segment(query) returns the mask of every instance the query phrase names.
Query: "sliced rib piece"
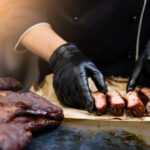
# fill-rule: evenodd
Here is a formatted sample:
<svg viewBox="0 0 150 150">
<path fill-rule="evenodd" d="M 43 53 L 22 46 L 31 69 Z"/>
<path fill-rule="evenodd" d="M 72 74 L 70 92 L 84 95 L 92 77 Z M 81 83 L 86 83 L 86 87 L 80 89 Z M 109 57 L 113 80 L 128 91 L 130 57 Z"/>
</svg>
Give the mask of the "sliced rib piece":
<svg viewBox="0 0 150 150">
<path fill-rule="evenodd" d="M 5 91 L 9 90 L 14 91 L 18 91 L 22 89 L 22 85 L 21 82 L 20 82 L 13 78 L 0 78 L 0 90 L 5 90 Z"/>
<path fill-rule="evenodd" d="M 146 87 L 144 87 L 139 90 L 139 95 L 143 102 L 146 107 L 146 109 L 149 115 L 150 115 L 150 88 Z"/>
<path fill-rule="evenodd" d="M 107 95 L 110 106 L 110 113 L 114 116 L 122 116 L 124 111 L 125 106 L 125 102 L 122 98 L 118 91 L 114 90 L 115 91 L 108 92 Z"/>
<path fill-rule="evenodd" d="M 29 143 L 31 139 L 32 134 L 31 133 L 31 132 L 26 130 L 25 126 L 22 124 L 0 124 L 0 150 L 20 150 L 26 147 Z"/>
<path fill-rule="evenodd" d="M 93 91 L 92 96 L 94 100 L 98 115 L 102 115 L 102 114 L 106 113 L 107 106 L 107 102 L 105 94 L 100 92 L 94 92 Z"/>
<path fill-rule="evenodd" d="M 144 116 L 145 112 L 146 114 L 146 110 L 144 106 L 144 105 L 140 99 L 137 92 L 135 91 L 131 91 L 127 93 L 124 97 L 124 99 L 125 99 L 127 103 L 127 107 L 128 111 L 129 112 L 135 117 L 140 117 Z"/>
</svg>

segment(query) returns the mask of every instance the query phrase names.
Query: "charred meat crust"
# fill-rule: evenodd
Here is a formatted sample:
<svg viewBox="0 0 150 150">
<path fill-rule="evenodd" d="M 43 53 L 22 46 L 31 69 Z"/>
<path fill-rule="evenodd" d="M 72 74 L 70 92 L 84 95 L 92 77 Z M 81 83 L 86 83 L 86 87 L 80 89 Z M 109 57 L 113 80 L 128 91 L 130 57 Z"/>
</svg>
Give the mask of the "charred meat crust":
<svg viewBox="0 0 150 150">
<path fill-rule="evenodd" d="M 122 116 L 124 111 L 125 106 L 125 102 L 122 98 L 118 91 L 115 90 L 107 93 L 107 97 L 109 102 L 110 112 L 113 116 Z"/>
<path fill-rule="evenodd" d="M 13 78 L 0 78 L 0 90 L 4 90 L 5 91 L 9 90 L 13 91 L 17 91 L 21 90 L 23 86 L 22 86 L 21 82 L 20 82 Z"/>
<path fill-rule="evenodd" d="M 62 109 L 50 103 L 50 102 L 43 98 L 31 92 L 25 93 L 18 93 L 10 91 L 0 91 L 0 108 L 1 106 L 0 113 L 0 122 L 8 122 L 12 120 L 16 117 L 21 116 L 28 116 L 26 115 L 44 117 L 48 118 L 52 120 L 56 120 L 61 122 L 63 119 L 63 113 Z"/>
<path fill-rule="evenodd" d="M 12 120 L 10 123 L 21 123 L 25 125 L 27 131 L 28 130 L 29 130 L 35 133 L 35 132 L 40 131 L 47 129 L 53 129 L 57 128 L 60 124 L 60 121 L 55 120 L 51 120 L 48 118 L 43 118 L 45 117 L 41 118 L 37 117 L 31 117 L 21 116 L 19 117 L 18 117 Z"/>
</svg>

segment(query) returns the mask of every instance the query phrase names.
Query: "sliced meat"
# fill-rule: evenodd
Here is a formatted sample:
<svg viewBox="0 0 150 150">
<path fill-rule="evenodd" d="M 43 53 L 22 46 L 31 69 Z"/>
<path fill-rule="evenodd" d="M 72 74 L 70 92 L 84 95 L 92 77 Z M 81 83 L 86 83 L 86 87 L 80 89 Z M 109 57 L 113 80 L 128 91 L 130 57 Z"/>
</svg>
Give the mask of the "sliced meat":
<svg viewBox="0 0 150 150">
<path fill-rule="evenodd" d="M 102 114 L 106 113 L 107 106 L 107 102 L 105 94 L 100 92 L 94 92 L 93 91 L 92 96 L 94 100 L 98 115 L 102 115 Z"/>
<path fill-rule="evenodd" d="M 144 116 L 145 112 L 146 114 L 146 110 L 144 106 L 144 105 L 140 99 L 137 92 L 135 91 L 131 91 L 127 93 L 124 97 L 124 99 L 125 99 L 127 103 L 127 107 L 128 111 L 129 112 L 135 117 L 140 117 Z"/>
<path fill-rule="evenodd" d="M 139 95 L 142 100 L 142 101 L 146 107 L 146 109 L 148 113 L 149 116 L 150 114 L 150 88 L 146 87 L 144 87 L 139 90 Z"/>
<path fill-rule="evenodd" d="M 125 102 L 122 98 L 118 91 L 114 90 L 115 91 L 108 92 L 107 95 L 110 106 L 110 113 L 114 116 L 122 116 L 124 111 L 125 106 Z"/>
<path fill-rule="evenodd" d="M 31 132 L 26 130 L 25 126 L 22 124 L 0 124 L 0 150 L 19 150 L 25 148 L 29 143 L 31 139 L 32 134 L 31 133 Z"/>
<path fill-rule="evenodd" d="M 0 78 L 0 90 L 5 90 L 5 91 L 9 90 L 14 91 L 18 91 L 22 89 L 22 85 L 21 82 L 20 82 L 13 78 Z"/>
<path fill-rule="evenodd" d="M 139 95 L 141 99 L 145 106 L 149 100 L 150 102 L 150 88 L 144 87 L 139 90 Z"/>
<path fill-rule="evenodd" d="M 50 102 L 43 98 L 31 92 L 25 93 L 19 93 L 8 91 L 0 91 L 0 123 L 4 123 L 17 122 L 25 124 L 26 127 L 32 130 L 37 129 L 37 124 L 39 125 L 38 129 L 45 127 L 52 127 L 60 125 L 63 119 L 64 118 L 62 109 L 50 103 Z"/>
</svg>

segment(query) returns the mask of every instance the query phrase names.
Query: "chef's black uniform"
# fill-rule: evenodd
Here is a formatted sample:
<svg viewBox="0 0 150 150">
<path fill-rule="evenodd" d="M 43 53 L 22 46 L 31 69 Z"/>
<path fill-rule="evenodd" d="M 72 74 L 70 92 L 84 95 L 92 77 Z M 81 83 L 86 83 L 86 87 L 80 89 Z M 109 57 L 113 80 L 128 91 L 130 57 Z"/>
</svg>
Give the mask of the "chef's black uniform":
<svg viewBox="0 0 150 150">
<path fill-rule="evenodd" d="M 87 0 L 21 0 L 2 0 L 0 6 L 0 33 L 1 37 L 6 44 L 10 44 L 14 46 L 21 35 L 31 26 L 41 22 L 46 22 L 50 24 L 55 31 L 57 33 L 67 41 L 69 42 L 73 42 L 79 47 L 81 51 L 91 59 L 103 73 L 105 75 L 119 75 L 126 76 L 130 74 L 133 68 L 135 61 L 135 53 L 137 36 L 139 24 L 140 19 L 144 2 L 144 0 L 93 0 L 95 1 Z M 150 36 L 150 1 L 147 1 L 147 3 L 142 23 L 140 38 L 140 52 L 143 49 Z"/>
</svg>

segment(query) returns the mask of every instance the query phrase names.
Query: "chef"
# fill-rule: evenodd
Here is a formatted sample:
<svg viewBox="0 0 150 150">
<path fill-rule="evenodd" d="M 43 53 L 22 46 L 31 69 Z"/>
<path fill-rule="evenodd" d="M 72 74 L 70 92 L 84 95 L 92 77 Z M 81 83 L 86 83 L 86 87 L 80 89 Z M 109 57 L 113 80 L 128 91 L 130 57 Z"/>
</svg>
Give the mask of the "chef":
<svg viewBox="0 0 150 150">
<path fill-rule="evenodd" d="M 57 96 L 61 102 L 71 107 L 79 107 L 84 108 L 90 112 L 93 108 L 94 103 L 90 93 L 87 78 L 91 77 L 100 91 L 106 93 L 107 88 L 103 77 L 112 75 L 125 77 L 130 76 L 130 79 L 127 88 L 128 91 L 133 90 L 138 83 L 139 80 L 144 74 L 147 78 L 147 82 L 150 74 L 150 66 L 149 62 L 150 56 L 150 44 L 149 40 L 150 36 L 150 1 L 146 0 L 93 0 L 38 0 L 0 0 L 0 39 L 2 64 L 1 74 L 4 76 L 14 75 L 16 78 L 21 76 L 30 86 L 34 81 L 39 80 L 37 63 L 38 61 L 38 56 L 44 60 L 44 62 L 40 60 L 39 65 L 43 74 L 49 72 L 54 73 L 53 81 L 53 85 Z M 14 70 L 10 69 L 13 65 Z M 47 64 L 50 64 L 47 70 Z M 10 57 L 7 56 L 11 53 Z"/>
</svg>

